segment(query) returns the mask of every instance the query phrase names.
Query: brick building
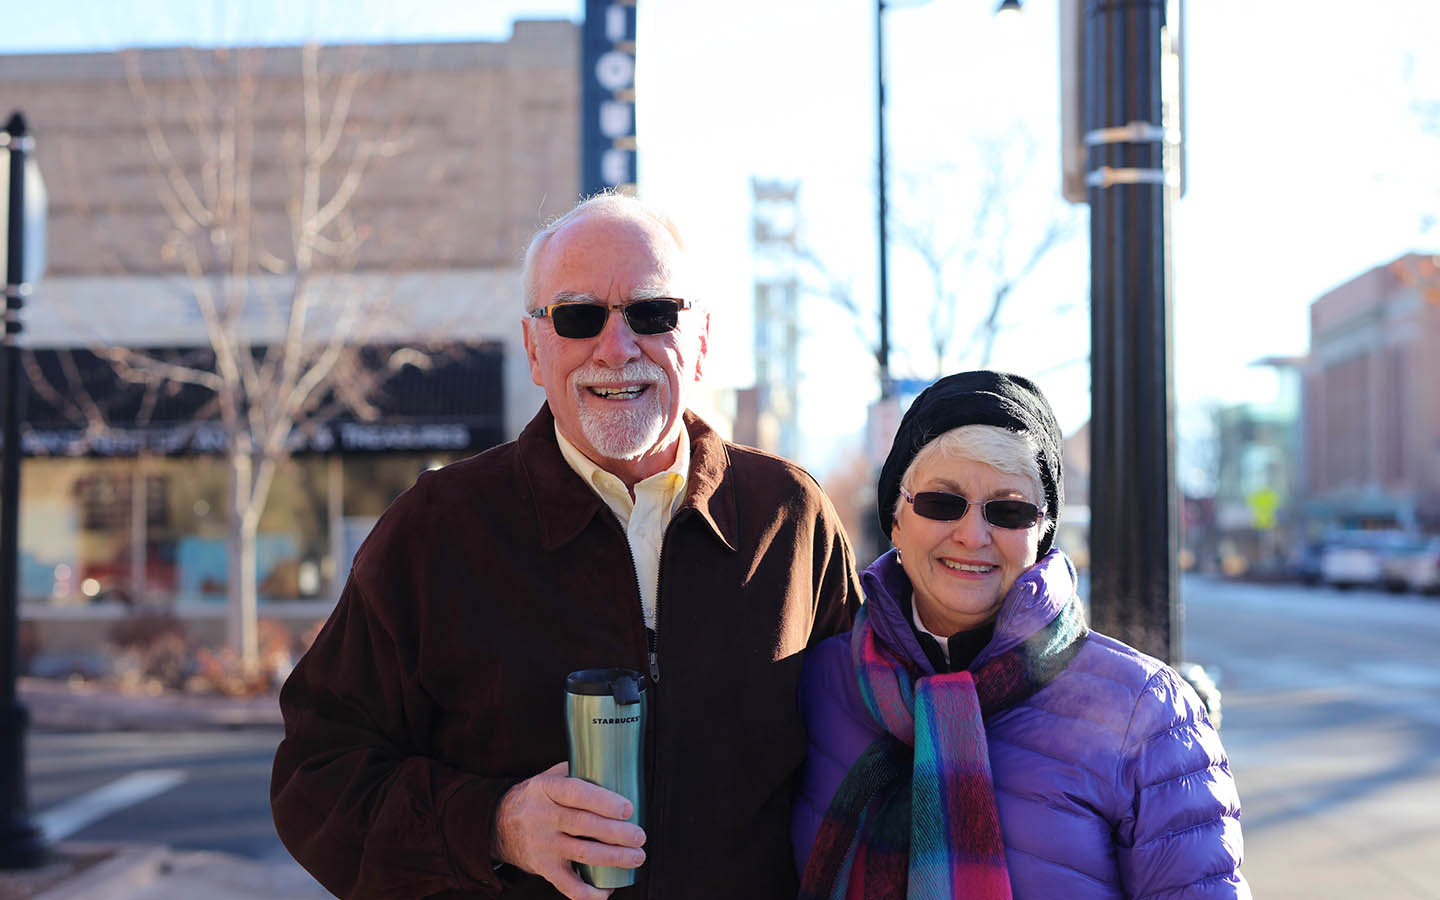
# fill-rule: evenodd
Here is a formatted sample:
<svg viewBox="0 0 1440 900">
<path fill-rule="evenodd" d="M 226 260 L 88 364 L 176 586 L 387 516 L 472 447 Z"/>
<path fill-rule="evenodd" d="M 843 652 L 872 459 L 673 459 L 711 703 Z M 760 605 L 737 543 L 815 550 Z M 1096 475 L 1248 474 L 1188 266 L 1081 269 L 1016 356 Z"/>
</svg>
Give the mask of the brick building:
<svg viewBox="0 0 1440 900">
<path fill-rule="evenodd" d="M 422 470 L 514 437 L 544 398 L 530 378 L 520 337 L 520 257 L 530 233 L 575 202 L 579 179 L 579 29 L 570 22 L 518 22 L 508 42 L 327 47 L 317 55 L 318 140 L 329 134 L 329 112 L 348 79 L 359 79 L 337 130 L 339 164 L 319 184 L 323 193 L 342 186 L 349 158 L 374 150 L 334 233 L 359 240 L 344 265 L 317 264 L 307 277 L 318 295 L 383 297 L 386 316 L 363 342 L 378 347 L 445 346 L 445 364 L 417 368 L 377 402 L 382 417 L 374 423 L 340 422 L 297 455 L 278 477 L 259 529 L 260 615 L 305 622 L 327 613 L 355 547 L 384 506 Z M 273 256 L 275 273 L 245 279 L 255 296 L 240 326 L 257 346 L 281 339 L 277 318 L 263 314 L 271 283 L 283 297 L 293 207 L 298 190 L 295 161 L 306 143 L 302 48 L 168 50 L 0 57 L 0 104 L 26 112 L 49 193 L 48 270 L 22 315 L 31 372 L 67 373 L 97 396 L 112 394 L 92 352 L 102 347 L 204 348 L 207 334 L 193 299 L 201 281 L 224 282 L 217 259 L 187 260 L 174 241 L 176 211 L 162 184 L 170 160 L 203 190 L 215 189 L 214 167 L 233 164 L 205 145 L 220 128 L 246 128 L 256 253 Z M 62 417 L 53 392 L 32 395 L 22 502 L 21 553 L 22 614 L 51 646 L 93 646 L 95 622 L 120 616 L 135 601 L 168 604 L 191 620 L 202 638 L 217 639 L 223 618 L 225 466 L 191 419 L 204 409 L 178 400 L 149 409 L 143 422 L 117 404 L 102 436 Z"/>
<path fill-rule="evenodd" d="M 578 193 L 579 146 L 578 27 L 569 22 L 518 22 L 509 42 L 325 47 L 318 62 L 324 90 L 349 73 L 363 75 L 345 122 L 346 133 L 394 140 L 395 156 L 370 162 L 349 210 L 350 218 L 366 233 L 351 266 L 330 276 L 350 288 L 393 293 L 405 338 L 450 334 L 468 340 L 501 342 L 506 348 L 506 434 L 515 434 L 540 399 L 524 369 L 516 318 L 519 255 L 538 224 L 568 208 Z M 164 252 L 171 220 L 162 202 L 138 82 L 172 142 L 168 150 L 188 172 L 206 162 L 195 141 L 175 142 L 191 118 L 207 111 L 193 88 L 197 77 L 217 96 L 236 89 L 237 71 L 254 73 L 254 207 L 271 246 L 283 246 L 301 102 L 301 49 L 274 48 L 259 50 L 160 50 L 0 57 L 4 105 L 25 110 L 37 140 L 37 154 L 50 194 L 48 273 L 25 321 L 27 346 L 67 346 L 87 343 L 195 342 L 197 323 L 185 296 L 183 262 Z"/>
<path fill-rule="evenodd" d="M 1440 282 L 1440 259 L 1412 253 L 1369 271 L 1317 298 L 1311 305 L 1310 350 L 1304 373 L 1302 417 L 1304 425 L 1304 487 L 1311 516 L 1339 524 L 1386 524 L 1440 528 L 1440 301 L 1432 288 Z"/>
</svg>

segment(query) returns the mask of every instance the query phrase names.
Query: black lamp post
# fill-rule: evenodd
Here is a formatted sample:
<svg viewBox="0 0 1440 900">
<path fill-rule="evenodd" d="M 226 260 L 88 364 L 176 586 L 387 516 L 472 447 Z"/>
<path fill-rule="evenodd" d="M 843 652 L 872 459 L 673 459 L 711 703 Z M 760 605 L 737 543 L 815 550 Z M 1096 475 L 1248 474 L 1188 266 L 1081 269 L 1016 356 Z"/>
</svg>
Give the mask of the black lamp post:
<svg viewBox="0 0 1440 900">
<path fill-rule="evenodd" d="M 1066 198 L 1089 203 L 1091 236 L 1091 452 L 1090 501 L 1091 619 L 1094 626 L 1164 661 L 1177 664 L 1182 658 L 1182 610 L 1175 571 L 1178 533 L 1174 445 L 1170 217 L 1179 171 L 1177 129 L 1165 119 L 1167 110 L 1178 115 L 1178 97 L 1165 95 L 1168 30 L 1181 27 L 1176 0 L 1061 0 L 1062 41 L 1068 41 L 1065 21 L 1070 14 L 1078 31 L 1079 69 L 1062 71 L 1062 78 L 1078 78 L 1080 122 L 1086 153 L 1083 197 L 1065 189 Z M 1019 10 L 1021 0 L 1004 0 L 996 12 Z"/>
<path fill-rule="evenodd" d="M 1174 146 L 1173 129 L 1167 128 L 1162 74 L 1168 9 L 1166 0 L 1112 0 L 1085 3 L 1082 21 L 1083 105 L 1091 231 L 1091 619 L 1096 628 L 1169 663 L 1182 660 L 1182 613 L 1175 570 L 1178 532 L 1174 440 L 1170 220 L 1178 170 L 1165 159 Z"/>
<path fill-rule="evenodd" d="M 876 0 L 876 28 L 877 161 L 878 235 L 878 302 L 879 336 L 876 354 L 879 372 L 881 403 L 887 402 L 893 394 L 893 383 L 889 365 L 888 259 L 886 133 L 885 128 L 884 27 L 885 0 Z"/>
<path fill-rule="evenodd" d="M 18 337 L 21 328 L 19 313 L 43 267 L 45 206 L 44 187 L 34 160 L 28 156 L 35 145 L 22 114 L 17 111 L 9 119 L 0 138 L 8 201 L 3 218 L 5 225 L 5 328 L 0 351 L 0 369 L 4 391 L 3 467 L 0 471 L 0 818 L 0 868 L 31 868 L 44 862 L 47 855 L 40 830 L 28 820 L 25 774 L 24 738 L 28 720 L 27 710 L 17 699 L 18 653 L 18 526 L 19 516 L 21 392 Z"/>
</svg>

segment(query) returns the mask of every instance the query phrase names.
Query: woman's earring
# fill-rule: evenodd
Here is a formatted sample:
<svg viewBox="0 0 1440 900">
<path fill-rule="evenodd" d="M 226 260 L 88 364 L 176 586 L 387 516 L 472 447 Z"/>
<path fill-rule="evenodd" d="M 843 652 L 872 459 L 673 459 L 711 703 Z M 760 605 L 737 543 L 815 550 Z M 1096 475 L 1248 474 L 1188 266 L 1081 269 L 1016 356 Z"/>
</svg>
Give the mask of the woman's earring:
<svg viewBox="0 0 1440 900">
<path fill-rule="evenodd" d="M 903 564 L 903 562 L 900 548 L 896 547 L 896 558 L 897 564 Z"/>
</svg>

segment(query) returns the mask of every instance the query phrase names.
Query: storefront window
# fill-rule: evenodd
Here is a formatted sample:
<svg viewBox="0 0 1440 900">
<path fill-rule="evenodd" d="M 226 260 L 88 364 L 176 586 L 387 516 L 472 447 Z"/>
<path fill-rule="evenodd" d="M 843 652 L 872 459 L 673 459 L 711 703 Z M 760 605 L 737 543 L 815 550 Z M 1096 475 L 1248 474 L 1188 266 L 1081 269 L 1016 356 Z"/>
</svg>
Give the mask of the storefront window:
<svg viewBox="0 0 1440 900">
<path fill-rule="evenodd" d="M 174 606 L 224 604 L 228 591 L 229 551 L 228 538 L 229 468 L 223 456 L 76 458 L 39 457 L 27 460 L 22 485 L 20 588 L 23 602 L 58 605 L 109 604 Z M 458 459 L 465 454 L 399 453 L 348 458 L 309 456 L 284 461 L 277 470 L 256 538 L 257 587 L 261 604 L 334 599 L 358 548 L 384 509 L 424 471 Z"/>
</svg>

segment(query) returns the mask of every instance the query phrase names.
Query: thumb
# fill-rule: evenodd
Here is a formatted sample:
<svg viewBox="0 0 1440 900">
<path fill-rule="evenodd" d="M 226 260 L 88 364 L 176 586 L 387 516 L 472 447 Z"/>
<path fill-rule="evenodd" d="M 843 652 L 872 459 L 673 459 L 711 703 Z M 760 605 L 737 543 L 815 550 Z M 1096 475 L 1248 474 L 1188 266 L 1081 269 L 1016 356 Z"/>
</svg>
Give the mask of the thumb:
<svg viewBox="0 0 1440 900">
<path fill-rule="evenodd" d="M 548 775 L 569 776 L 569 765 L 568 761 L 562 761 L 552 766 L 541 774 Z"/>
</svg>

